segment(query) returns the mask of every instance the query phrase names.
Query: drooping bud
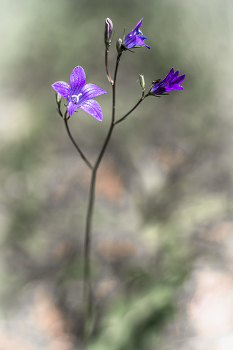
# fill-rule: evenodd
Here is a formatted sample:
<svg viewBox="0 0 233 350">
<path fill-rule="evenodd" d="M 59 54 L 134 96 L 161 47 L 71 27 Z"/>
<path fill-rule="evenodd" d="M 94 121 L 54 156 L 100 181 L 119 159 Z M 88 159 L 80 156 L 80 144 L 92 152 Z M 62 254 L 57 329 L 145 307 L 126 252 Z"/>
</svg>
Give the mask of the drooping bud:
<svg viewBox="0 0 233 350">
<path fill-rule="evenodd" d="M 108 17 L 105 21 L 105 38 L 104 36 L 106 48 L 108 49 L 111 44 L 113 28 L 113 24 L 111 20 Z"/>
<path fill-rule="evenodd" d="M 56 102 L 58 106 L 59 108 L 61 103 L 62 97 L 57 91 L 56 94 Z"/>
<path fill-rule="evenodd" d="M 145 82 L 144 75 L 140 74 L 139 75 L 139 81 L 141 86 L 144 91 L 145 88 Z"/>
<path fill-rule="evenodd" d="M 120 53 L 122 52 L 122 39 L 119 38 L 116 43 L 116 47 L 119 54 Z"/>
</svg>

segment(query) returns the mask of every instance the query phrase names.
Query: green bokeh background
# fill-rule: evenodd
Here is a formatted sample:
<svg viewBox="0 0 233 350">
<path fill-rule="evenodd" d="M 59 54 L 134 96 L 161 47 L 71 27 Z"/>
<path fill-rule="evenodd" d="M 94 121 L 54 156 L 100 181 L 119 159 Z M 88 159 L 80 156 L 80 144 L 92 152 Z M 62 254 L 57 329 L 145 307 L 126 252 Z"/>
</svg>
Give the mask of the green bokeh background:
<svg viewBox="0 0 233 350">
<path fill-rule="evenodd" d="M 223 263 L 221 254 L 208 243 L 203 247 L 195 235 L 199 228 L 214 225 L 217 221 L 232 220 L 232 131 L 232 72 L 233 6 L 230 0 L 147 0 L 143 1 L 83 0 L 0 0 L 1 47 L 0 67 L 1 121 L 0 125 L 1 171 L 0 234 L 1 250 L 0 289 L 2 322 L 19 307 L 19 297 L 38 284 L 45 285 L 69 321 L 74 347 L 78 349 L 82 335 L 82 301 L 80 287 L 82 280 L 82 249 L 88 191 L 88 174 L 66 135 L 63 122 L 56 112 L 55 97 L 50 84 L 59 80 L 69 81 L 70 72 L 77 64 L 84 68 L 88 81 L 100 86 L 109 93 L 97 98 L 102 108 L 104 117 L 101 123 L 81 110 L 70 119 L 70 126 L 79 144 L 90 159 L 94 160 L 102 144 L 110 122 L 111 108 L 111 87 L 106 79 L 104 63 L 104 21 L 108 16 L 114 23 L 114 38 L 109 57 L 109 69 L 113 72 L 116 57 L 115 40 L 132 30 L 143 16 L 142 32 L 149 38 L 150 51 L 145 48 L 123 53 L 120 65 L 117 84 L 117 118 L 121 117 L 139 100 L 141 91 L 137 75 L 144 74 L 147 90 L 153 80 L 164 77 L 172 67 L 186 75 L 183 91 L 159 98 L 148 97 L 128 119 L 116 128 L 105 157 L 105 169 L 118 178 L 123 194 L 119 201 L 97 196 L 93 229 L 93 253 L 92 258 L 94 287 L 109 277 L 118 286 L 107 296 L 97 301 L 96 322 L 90 349 L 162 349 L 167 347 L 176 349 L 175 340 L 189 333 L 183 325 L 176 335 L 168 330 L 185 314 L 178 301 L 183 285 L 190 277 L 196 262 L 204 258 L 218 265 Z M 96 253 L 100 239 L 104 242 L 110 238 L 122 240 L 121 251 L 129 239 L 137 253 L 117 259 L 102 257 Z M 53 259 L 57 246 L 68 239 L 74 247 L 57 260 Z M 106 192 L 117 184 L 106 180 Z M 68 299 L 75 289 L 75 297 Z"/>
</svg>

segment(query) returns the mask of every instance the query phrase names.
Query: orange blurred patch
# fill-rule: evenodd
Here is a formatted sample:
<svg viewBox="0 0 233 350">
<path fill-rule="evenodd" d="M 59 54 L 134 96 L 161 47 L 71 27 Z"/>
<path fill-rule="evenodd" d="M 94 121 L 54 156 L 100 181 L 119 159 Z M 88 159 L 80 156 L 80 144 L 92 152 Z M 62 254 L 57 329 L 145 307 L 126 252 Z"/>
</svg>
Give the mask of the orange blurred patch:
<svg viewBox="0 0 233 350">
<path fill-rule="evenodd" d="M 219 243 L 223 243 L 224 240 L 233 235 L 233 222 L 231 221 L 223 221 L 225 222 L 220 222 L 210 228 L 208 228 L 200 232 L 198 236 L 200 238 L 209 242 Z"/>
<path fill-rule="evenodd" d="M 53 251 L 52 256 L 54 260 L 58 260 L 58 261 L 66 257 L 69 257 L 74 251 L 74 243 L 73 241 L 66 239 L 62 239 L 64 240 L 59 241 L 55 247 Z"/>
<path fill-rule="evenodd" d="M 46 291 L 44 287 L 38 287 L 35 293 L 35 302 L 34 311 L 35 317 L 38 326 L 41 330 L 48 338 L 51 345 L 49 349 L 53 350 L 73 350 L 73 344 L 71 335 L 69 333 L 69 323 L 57 306 L 55 304 L 52 299 Z"/>
<path fill-rule="evenodd" d="M 136 252 L 137 251 L 137 247 L 134 242 L 129 239 L 125 239 L 123 238 L 121 239 L 107 238 L 97 244 L 97 252 L 105 259 L 110 262 L 116 262 L 124 258 L 133 256 Z"/>
<path fill-rule="evenodd" d="M 101 299 L 106 297 L 107 295 L 113 291 L 116 286 L 117 282 L 115 279 L 111 278 L 107 278 L 105 279 L 99 283 L 95 291 L 95 293 L 96 297 Z"/>
<path fill-rule="evenodd" d="M 182 149 L 177 147 L 173 147 L 167 144 L 165 144 L 160 146 L 157 152 L 157 157 L 159 162 L 162 166 L 167 172 L 170 172 L 175 168 L 183 164 L 187 161 L 187 156 L 186 152 Z"/>
<path fill-rule="evenodd" d="M 103 161 L 101 164 L 99 169 L 97 173 L 96 190 L 97 195 L 107 200 L 113 204 L 118 203 L 122 200 L 125 191 L 122 179 L 119 171 L 116 165 L 112 162 L 107 161 Z M 83 183 L 87 186 L 89 186 L 90 178 L 90 174 L 86 173 L 83 179 Z"/>
</svg>

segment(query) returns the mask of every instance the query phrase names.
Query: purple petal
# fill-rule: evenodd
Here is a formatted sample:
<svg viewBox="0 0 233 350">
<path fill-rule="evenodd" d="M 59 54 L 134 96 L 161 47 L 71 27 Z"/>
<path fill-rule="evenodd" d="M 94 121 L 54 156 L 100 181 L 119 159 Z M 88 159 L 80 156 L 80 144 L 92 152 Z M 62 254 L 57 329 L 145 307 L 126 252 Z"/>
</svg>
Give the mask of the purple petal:
<svg viewBox="0 0 233 350">
<path fill-rule="evenodd" d="M 144 43 L 145 46 L 149 49 L 150 49 L 152 48 Z"/>
<path fill-rule="evenodd" d="M 72 95 L 75 94 L 77 94 L 83 87 L 85 85 L 86 77 L 84 69 L 80 66 L 76 66 L 71 73 L 70 78 L 70 82 Z"/>
<path fill-rule="evenodd" d="M 166 77 L 167 78 L 171 78 L 174 74 L 174 68 L 172 68 Z"/>
<path fill-rule="evenodd" d="M 107 93 L 106 91 L 94 84 L 88 83 L 90 84 L 86 84 L 82 90 L 82 96 L 81 96 L 79 101 L 79 105 L 83 104 L 86 101 L 102 94 Z"/>
<path fill-rule="evenodd" d="M 179 84 L 184 80 L 185 76 L 185 75 L 186 74 L 182 75 L 177 78 L 172 80 L 171 83 L 174 84 Z"/>
<path fill-rule="evenodd" d="M 136 44 L 136 37 L 137 37 L 136 35 L 132 35 L 128 34 L 125 38 L 123 42 L 123 45 L 127 48 L 129 49 L 135 46 Z"/>
<path fill-rule="evenodd" d="M 103 116 L 101 108 L 98 102 L 94 100 L 89 100 L 81 106 L 80 105 L 80 109 L 81 109 L 88 113 L 95 118 L 100 121 L 102 121 Z"/>
<path fill-rule="evenodd" d="M 142 18 L 133 30 L 133 32 L 137 31 L 140 27 L 142 23 L 143 19 L 144 18 Z"/>
<path fill-rule="evenodd" d="M 135 46 L 140 46 L 144 45 L 149 48 L 151 48 L 145 44 L 142 38 L 142 37 L 135 35 L 129 35 L 127 36 L 126 36 L 123 42 L 123 45 L 129 49 L 134 47 Z"/>
<path fill-rule="evenodd" d="M 59 82 L 55 82 L 52 86 L 53 89 L 62 96 L 68 98 L 70 93 L 70 88 L 69 84 L 63 81 L 57 81 Z"/>
<path fill-rule="evenodd" d="M 75 111 L 78 107 L 79 106 L 71 101 L 67 101 L 68 103 L 67 110 L 69 114 L 70 117 Z"/>
<path fill-rule="evenodd" d="M 152 92 L 157 95 L 160 94 L 161 94 L 167 91 L 167 88 L 164 84 L 160 85 L 162 84 L 158 84 L 156 87 L 156 85 L 152 88 Z"/>
<path fill-rule="evenodd" d="M 147 40 L 149 39 L 145 36 L 144 35 L 140 35 L 140 38 L 144 40 L 146 39 Z"/>
<path fill-rule="evenodd" d="M 183 90 L 183 87 L 177 84 L 178 85 L 173 85 L 165 89 L 168 91 L 175 90 Z"/>
<path fill-rule="evenodd" d="M 145 45 L 145 44 L 142 37 L 140 36 L 136 36 L 136 42 L 135 46 L 138 46 Z"/>
<path fill-rule="evenodd" d="M 169 77 L 167 76 L 157 84 L 159 85 L 157 86 L 166 86 L 169 82 Z"/>
<path fill-rule="evenodd" d="M 177 78 L 179 74 L 179 70 L 177 70 L 170 78 L 170 82 L 172 82 Z"/>
</svg>

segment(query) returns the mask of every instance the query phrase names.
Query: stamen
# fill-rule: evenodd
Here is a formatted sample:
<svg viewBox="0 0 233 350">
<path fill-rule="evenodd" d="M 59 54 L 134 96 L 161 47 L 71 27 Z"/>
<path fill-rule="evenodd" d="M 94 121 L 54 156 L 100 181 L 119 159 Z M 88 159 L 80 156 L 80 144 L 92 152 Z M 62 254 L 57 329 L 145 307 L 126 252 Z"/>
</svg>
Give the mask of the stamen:
<svg viewBox="0 0 233 350">
<path fill-rule="evenodd" d="M 76 95 L 72 95 L 71 99 L 73 103 L 78 104 L 80 97 L 82 94 L 81 92 L 80 94 Z"/>
</svg>

